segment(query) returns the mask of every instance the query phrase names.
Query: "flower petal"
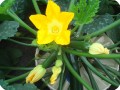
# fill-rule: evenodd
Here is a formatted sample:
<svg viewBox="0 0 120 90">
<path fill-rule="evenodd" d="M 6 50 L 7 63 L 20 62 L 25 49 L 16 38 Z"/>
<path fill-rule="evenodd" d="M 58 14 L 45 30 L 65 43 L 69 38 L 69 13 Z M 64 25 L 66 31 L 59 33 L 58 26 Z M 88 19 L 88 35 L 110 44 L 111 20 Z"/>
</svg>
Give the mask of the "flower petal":
<svg viewBox="0 0 120 90">
<path fill-rule="evenodd" d="M 69 24 L 72 20 L 74 16 L 74 13 L 70 12 L 61 12 L 59 16 L 59 21 L 63 23 L 63 28 L 67 30 Z"/>
<path fill-rule="evenodd" d="M 50 19 L 52 19 L 58 17 L 58 16 L 60 13 L 60 7 L 55 3 L 51 0 L 48 0 L 48 2 L 46 10 L 46 16 Z"/>
<path fill-rule="evenodd" d="M 41 27 L 44 28 L 42 27 L 46 27 L 46 25 L 48 22 L 47 17 L 44 15 L 39 14 L 35 15 L 31 15 L 29 18 L 36 27 L 37 29 L 41 29 Z"/>
<path fill-rule="evenodd" d="M 72 33 L 68 30 L 65 31 L 60 34 L 60 35 L 55 38 L 55 42 L 58 44 L 63 45 L 68 45 L 70 42 L 70 33 Z"/>
<path fill-rule="evenodd" d="M 37 71 L 32 70 L 26 78 L 26 83 L 29 83 L 33 78 L 36 72 Z"/>
<path fill-rule="evenodd" d="M 36 73 L 32 80 L 31 79 L 30 83 L 34 83 L 41 79 L 44 75 L 46 73 L 46 69 L 44 68 L 40 68 Z"/>
<path fill-rule="evenodd" d="M 54 38 L 51 34 L 50 36 L 46 30 L 39 30 L 37 33 L 37 43 L 40 44 L 47 44 L 53 41 L 54 39 Z"/>
</svg>

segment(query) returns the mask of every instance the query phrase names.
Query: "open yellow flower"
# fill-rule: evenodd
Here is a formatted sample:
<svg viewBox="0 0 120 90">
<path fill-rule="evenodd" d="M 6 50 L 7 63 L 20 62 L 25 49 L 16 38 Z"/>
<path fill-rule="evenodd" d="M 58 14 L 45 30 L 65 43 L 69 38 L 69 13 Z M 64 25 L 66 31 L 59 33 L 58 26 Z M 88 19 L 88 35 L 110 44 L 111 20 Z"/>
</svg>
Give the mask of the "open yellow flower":
<svg viewBox="0 0 120 90">
<path fill-rule="evenodd" d="M 74 17 L 74 13 L 70 12 L 62 12 L 60 11 L 60 7 L 55 3 L 51 0 L 48 0 L 48 2 L 46 10 L 46 15 L 39 14 L 33 15 L 30 16 L 30 19 L 34 25 L 35 25 L 38 30 L 37 35 L 37 43 L 40 44 L 47 44 L 53 41 L 54 41 L 58 44 L 62 45 L 66 45 L 70 43 L 70 32 L 71 31 L 67 30 L 69 24 L 73 18 Z"/>
</svg>

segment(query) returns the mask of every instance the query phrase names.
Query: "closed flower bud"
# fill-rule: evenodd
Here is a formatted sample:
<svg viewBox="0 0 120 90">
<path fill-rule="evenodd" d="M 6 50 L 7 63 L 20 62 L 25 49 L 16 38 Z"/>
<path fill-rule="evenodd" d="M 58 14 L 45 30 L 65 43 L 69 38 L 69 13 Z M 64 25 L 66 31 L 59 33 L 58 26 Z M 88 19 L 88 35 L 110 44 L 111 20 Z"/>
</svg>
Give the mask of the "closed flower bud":
<svg viewBox="0 0 120 90">
<path fill-rule="evenodd" d="M 62 64 L 62 60 L 56 60 L 55 65 L 57 67 L 61 67 L 63 63 Z"/>
<path fill-rule="evenodd" d="M 29 74 L 26 78 L 26 83 L 34 83 L 41 79 L 44 75 L 46 73 L 46 69 L 41 66 L 43 65 L 39 65 L 35 67 Z"/>
<path fill-rule="evenodd" d="M 99 43 L 93 43 L 89 48 L 89 53 L 92 54 L 109 54 L 109 50 L 107 48 L 103 48 L 105 47 L 101 44 Z"/>
<path fill-rule="evenodd" d="M 50 79 L 50 83 L 53 84 L 55 83 L 57 78 L 61 71 L 61 67 L 56 67 L 55 65 L 52 69 L 53 74 L 52 75 Z"/>
</svg>

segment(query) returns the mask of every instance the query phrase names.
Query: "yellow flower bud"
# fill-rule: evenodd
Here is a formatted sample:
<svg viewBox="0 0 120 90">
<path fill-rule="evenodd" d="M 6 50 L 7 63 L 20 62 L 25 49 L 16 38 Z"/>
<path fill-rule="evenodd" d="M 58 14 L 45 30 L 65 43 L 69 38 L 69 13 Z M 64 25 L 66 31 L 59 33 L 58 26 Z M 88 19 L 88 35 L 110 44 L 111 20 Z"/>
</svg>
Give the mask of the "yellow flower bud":
<svg viewBox="0 0 120 90">
<path fill-rule="evenodd" d="M 52 75 L 50 79 L 50 83 L 53 84 L 54 84 L 57 78 L 61 71 L 61 67 L 56 67 L 55 65 L 52 69 L 53 74 Z"/>
<path fill-rule="evenodd" d="M 29 74 L 26 78 L 26 83 L 34 83 L 41 79 L 44 75 L 46 73 L 46 69 L 41 66 L 43 65 L 39 65 L 35 67 Z"/>
<path fill-rule="evenodd" d="M 103 48 L 105 47 L 101 44 L 99 43 L 93 43 L 89 48 L 89 53 L 92 54 L 109 54 L 109 50 L 107 48 Z"/>
</svg>

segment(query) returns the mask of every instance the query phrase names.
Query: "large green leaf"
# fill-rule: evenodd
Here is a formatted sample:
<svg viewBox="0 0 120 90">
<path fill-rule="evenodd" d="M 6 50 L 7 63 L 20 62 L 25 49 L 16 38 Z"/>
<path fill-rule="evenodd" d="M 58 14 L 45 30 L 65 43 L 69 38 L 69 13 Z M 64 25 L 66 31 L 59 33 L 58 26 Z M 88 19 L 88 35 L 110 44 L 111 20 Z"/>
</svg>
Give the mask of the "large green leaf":
<svg viewBox="0 0 120 90">
<path fill-rule="evenodd" d="M 111 4 L 110 6 L 111 1 L 112 3 L 112 0 L 100 0 L 100 4 L 98 12 L 99 15 L 102 15 L 107 13 L 112 14 L 114 14 L 114 10 Z M 114 2 L 115 1 L 113 1 L 113 2 Z"/>
<path fill-rule="evenodd" d="M 6 12 L 13 4 L 15 0 L 3 0 L 5 1 L 1 3 L 3 4 L 0 5 L 0 14 L 8 14 Z"/>
<path fill-rule="evenodd" d="M 67 10 L 68 9 L 70 0 L 55 0 L 55 2 L 59 5 L 62 10 Z"/>
<path fill-rule="evenodd" d="M 40 90 L 33 84 L 23 84 L 25 85 L 21 84 L 8 85 L 8 83 L 7 83 L 3 80 L 1 78 L 0 83 L 0 85 L 6 90 Z"/>
<path fill-rule="evenodd" d="M 118 27 L 117 27 L 113 30 L 107 31 L 107 35 L 115 42 L 116 42 L 120 41 L 120 26 Z M 120 15 L 119 13 L 116 19 L 118 19 L 116 20 L 120 19 Z"/>
<path fill-rule="evenodd" d="M 26 11 L 27 10 L 27 13 L 29 13 L 28 10 L 32 8 L 28 8 L 29 5 L 31 6 L 29 3 L 31 0 L 28 1 L 28 0 L 15 0 L 11 7 L 8 8 L 12 9 L 18 16 L 23 19 L 25 17 Z M 8 14 L 6 14 L 6 10 L 3 9 L 0 9 L 0 11 L 1 13 L 0 13 L 0 21 L 4 21 L 4 20 L 13 20 Z M 8 0 L 4 0 L 7 1 L 6 3 L 8 2 Z M 2 13 L 2 12 L 5 12 L 5 13 Z M 6 6 L 5 4 L 4 6 Z M 1 10 L 4 10 L 4 11 Z M 2 5 L 3 6 L 3 5 Z M 1 7 L 0 8 L 1 8 Z M 2 7 L 3 8 L 3 7 Z"/>
<path fill-rule="evenodd" d="M 93 16 L 94 18 L 95 14 L 97 11 L 99 7 L 99 0 L 80 0 L 76 5 L 72 5 L 70 12 L 71 11 L 75 13 L 75 17 L 74 18 L 77 22 L 77 24 L 87 24 L 93 21 Z"/>
<path fill-rule="evenodd" d="M 0 84 L 3 88 L 7 87 L 8 83 L 7 84 L 4 80 L 0 79 Z"/>
<path fill-rule="evenodd" d="M 14 21 L 5 21 L 1 24 L 0 25 L 0 40 L 5 39 L 9 38 L 7 37 L 12 37 L 16 34 L 17 30 L 18 26 L 19 28 L 19 23 L 18 23 Z"/>
<path fill-rule="evenodd" d="M 12 86 L 16 89 L 14 90 L 38 90 L 36 86 L 33 84 L 23 84 L 25 85 L 19 84 L 14 85 Z"/>
<path fill-rule="evenodd" d="M 18 15 L 19 15 L 20 18 L 24 18 L 25 16 L 26 11 L 28 14 L 29 12 L 29 8 L 27 7 L 31 4 L 29 4 L 29 0 L 15 0 L 15 2 L 12 7 L 12 10 Z M 30 0 L 30 1 L 31 1 L 32 0 Z M 30 9 L 30 11 L 31 11 L 31 10 Z"/>
<path fill-rule="evenodd" d="M 89 33 L 89 34 L 99 30 L 110 24 L 114 21 L 113 17 L 109 14 L 104 14 L 106 15 L 101 15 L 95 18 L 94 21 L 89 24 L 84 25 L 82 30 L 83 30 L 84 33 Z"/>
</svg>

